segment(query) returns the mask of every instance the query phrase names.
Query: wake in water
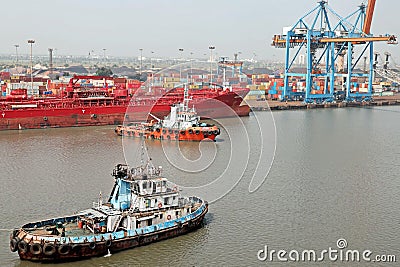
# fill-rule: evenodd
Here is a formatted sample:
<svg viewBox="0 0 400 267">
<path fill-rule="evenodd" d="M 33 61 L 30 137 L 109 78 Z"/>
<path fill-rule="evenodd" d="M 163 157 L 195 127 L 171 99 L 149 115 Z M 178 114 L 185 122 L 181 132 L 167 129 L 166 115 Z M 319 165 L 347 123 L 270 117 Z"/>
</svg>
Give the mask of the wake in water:
<svg viewBox="0 0 400 267">
<path fill-rule="evenodd" d="M 113 254 L 111 254 L 109 248 L 108 250 L 108 254 L 104 255 L 104 257 L 109 257 Z"/>
</svg>

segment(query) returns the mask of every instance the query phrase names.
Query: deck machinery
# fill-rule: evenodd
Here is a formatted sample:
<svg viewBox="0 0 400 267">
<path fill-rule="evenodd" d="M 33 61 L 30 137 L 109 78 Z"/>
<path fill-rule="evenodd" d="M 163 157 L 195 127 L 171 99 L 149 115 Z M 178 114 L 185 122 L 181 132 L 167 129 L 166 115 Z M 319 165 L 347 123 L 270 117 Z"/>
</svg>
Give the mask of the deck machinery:
<svg viewBox="0 0 400 267">
<path fill-rule="evenodd" d="M 341 80 L 345 95 L 346 101 L 366 101 L 372 98 L 372 90 L 374 55 L 374 42 L 385 41 L 390 44 L 397 43 L 395 35 L 385 35 L 375 36 L 370 33 L 371 24 L 376 0 L 369 0 L 367 5 L 361 4 L 356 11 L 345 17 L 341 16 L 330 7 L 326 0 L 321 0 L 315 8 L 299 19 L 293 27 L 286 27 L 281 35 L 274 35 L 272 46 L 285 49 L 286 53 L 285 60 L 284 87 L 282 91 L 282 100 L 291 100 L 293 95 L 291 85 L 293 78 L 299 78 L 305 80 L 305 102 L 309 103 L 332 102 L 335 98 L 335 80 L 338 85 Z M 363 79 L 368 83 L 368 92 L 352 92 L 352 80 Z M 294 64 L 301 56 L 300 51 L 306 50 L 305 60 L 306 66 L 306 71 L 298 71 L 294 70 Z M 364 55 L 369 59 L 369 70 L 365 71 L 355 69 Z M 296 49 L 295 53 L 291 55 L 291 49 Z M 347 64 L 344 63 L 347 55 Z"/>
</svg>

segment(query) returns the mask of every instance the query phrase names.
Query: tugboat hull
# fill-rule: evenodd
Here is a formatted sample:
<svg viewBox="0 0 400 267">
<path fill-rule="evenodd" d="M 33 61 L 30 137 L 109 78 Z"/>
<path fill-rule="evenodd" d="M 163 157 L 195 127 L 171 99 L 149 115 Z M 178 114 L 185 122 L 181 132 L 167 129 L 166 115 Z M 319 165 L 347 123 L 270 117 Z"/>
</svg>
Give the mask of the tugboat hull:
<svg viewBox="0 0 400 267">
<path fill-rule="evenodd" d="M 102 256 L 133 248 L 150 244 L 159 241 L 185 234 L 195 230 L 202 226 L 204 217 L 208 211 L 208 204 L 205 203 L 199 214 L 194 218 L 183 223 L 179 223 L 174 226 L 147 233 L 130 236 L 125 232 L 125 237 L 121 238 L 110 239 L 80 243 L 47 242 L 42 240 L 34 240 L 41 237 L 31 237 L 22 229 L 15 231 L 10 237 L 10 249 L 18 252 L 20 259 L 25 260 L 43 262 L 61 262 L 79 260 L 87 258 Z"/>
</svg>

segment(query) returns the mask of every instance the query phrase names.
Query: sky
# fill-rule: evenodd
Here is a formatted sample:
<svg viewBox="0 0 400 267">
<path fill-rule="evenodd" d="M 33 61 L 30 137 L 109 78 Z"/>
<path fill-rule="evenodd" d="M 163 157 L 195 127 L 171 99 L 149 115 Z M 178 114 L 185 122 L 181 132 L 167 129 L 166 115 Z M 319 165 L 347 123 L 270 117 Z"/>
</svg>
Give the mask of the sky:
<svg viewBox="0 0 400 267">
<path fill-rule="evenodd" d="M 201 0 L 45 0 L 20 0 L 16 1 L 2 0 L 0 17 L 1 31 L 0 54 L 15 54 L 15 43 L 20 45 L 19 54 L 29 54 L 28 38 L 36 41 L 33 48 L 34 54 L 47 54 L 47 48 L 54 48 L 59 55 L 86 55 L 91 51 L 102 56 L 105 48 L 106 56 L 118 56 L 135 57 L 140 55 L 139 49 L 143 48 L 143 57 L 188 57 L 205 58 L 210 54 L 209 46 L 215 46 L 214 52 L 219 56 L 227 56 L 233 59 L 233 54 L 239 52 L 239 57 L 244 58 L 283 60 L 284 50 L 271 47 L 272 35 L 281 33 L 284 26 L 292 26 L 306 13 L 318 5 L 318 0 Z M 377 0 L 371 31 L 376 35 L 389 33 L 400 36 L 400 18 L 399 20 L 400 1 L 390 0 Z M 364 0 L 329 0 L 329 5 L 343 16 L 353 12 Z M 384 43 L 376 46 L 376 50 L 381 52 L 390 51 L 400 65 L 400 46 L 389 46 Z M 185 49 L 181 53 L 180 48 Z"/>
</svg>

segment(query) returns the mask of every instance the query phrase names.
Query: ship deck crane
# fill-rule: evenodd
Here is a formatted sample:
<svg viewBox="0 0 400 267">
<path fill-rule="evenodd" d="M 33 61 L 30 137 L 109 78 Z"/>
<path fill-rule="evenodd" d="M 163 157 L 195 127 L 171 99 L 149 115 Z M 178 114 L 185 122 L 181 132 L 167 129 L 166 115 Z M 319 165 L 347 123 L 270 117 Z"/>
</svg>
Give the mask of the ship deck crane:
<svg viewBox="0 0 400 267">
<path fill-rule="evenodd" d="M 291 99 L 291 89 L 289 85 L 289 78 L 299 77 L 306 80 L 305 101 L 310 103 L 315 102 L 334 101 L 334 86 L 339 84 L 341 79 L 346 90 L 346 101 L 361 100 L 368 100 L 372 97 L 373 65 L 374 61 L 373 42 L 384 41 L 390 44 L 397 44 L 396 37 L 392 35 L 373 36 L 370 31 L 376 0 L 369 0 L 367 6 L 361 4 L 358 9 L 345 17 L 341 16 L 329 6 L 326 0 L 321 0 L 315 8 L 299 19 L 295 25 L 284 29 L 283 35 L 274 35 L 272 46 L 286 49 L 285 60 L 284 87 L 282 91 L 282 99 Z M 305 73 L 293 72 L 293 65 L 302 49 L 306 49 L 306 56 L 307 68 Z M 356 79 L 363 79 L 368 81 L 368 93 L 354 92 L 352 82 Z M 356 71 L 356 66 L 366 53 L 369 58 L 370 67 L 367 73 Z M 355 46 L 364 46 L 358 56 L 354 50 Z M 294 48 L 298 50 L 292 55 L 290 51 Z M 343 62 L 347 53 L 347 65 Z M 311 18 L 311 23 L 305 22 Z"/>
</svg>

